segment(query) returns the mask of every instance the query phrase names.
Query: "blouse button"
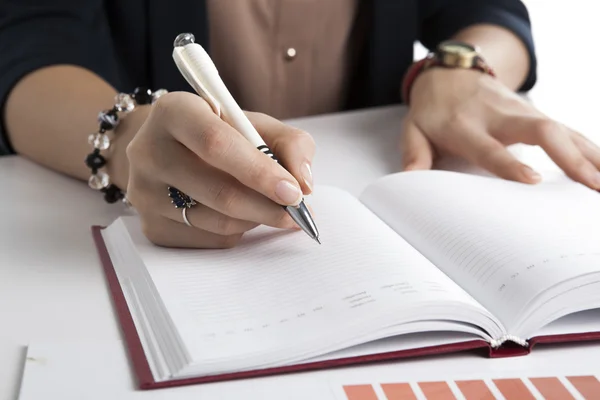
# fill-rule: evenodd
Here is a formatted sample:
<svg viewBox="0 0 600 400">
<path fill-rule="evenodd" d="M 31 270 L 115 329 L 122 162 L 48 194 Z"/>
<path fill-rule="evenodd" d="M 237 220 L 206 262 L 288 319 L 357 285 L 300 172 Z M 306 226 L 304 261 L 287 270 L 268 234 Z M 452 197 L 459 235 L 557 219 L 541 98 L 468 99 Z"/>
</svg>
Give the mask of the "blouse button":
<svg viewBox="0 0 600 400">
<path fill-rule="evenodd" d="M 288 48 L 285 53 L 285 56 L 286 60 L 290 61 L 294 59 L 296 57 L 297 53 L 295 48 Z"/>
</svg>

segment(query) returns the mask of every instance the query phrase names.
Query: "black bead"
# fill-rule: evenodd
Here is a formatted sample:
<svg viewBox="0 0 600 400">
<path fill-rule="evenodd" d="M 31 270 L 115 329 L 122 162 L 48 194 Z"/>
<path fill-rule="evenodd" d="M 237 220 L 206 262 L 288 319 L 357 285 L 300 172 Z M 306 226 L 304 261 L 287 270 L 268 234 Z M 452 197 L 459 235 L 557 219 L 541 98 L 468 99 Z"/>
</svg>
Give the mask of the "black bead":
<svg viewBox="0 0 600 400">
<path fill-rule="evenodd" d="M 112 116 L 116 119 L 118 119 L 118 110 L 116 106 L 115 106 L 107 112 L 107 114 Z"/>
<path fill-rule="evenodd" d="M 111 111 L 104 111 L 106 112 L 101 112 L 98 116 L 98 120 L 100 124 L 100 130 L 105 130 L 103 131 L 115 129 L 114 128 L 118 125 L 118 118 L 116 114 L 112 114 Z"/>
<path fill-rule="evenodd" d="M 135 89 L 133 93 L 133 97 L 137 104 L 142 105 L 146 104 L 150 104 L 152 100 L 152 92 L 150 89 L 143 87 L 139 87 Z"/>
<path fill-rule="evenodd" d="M 106 159 L 101 155 L 95 152 L 90 154 L 86 157 L 85 162 L 88 167 L 93 170 L 96 170 L 103 167 L 106 163 Z"/>
<path fill-rule="evenodd" d="M 124 196 L 122 192 L 116 185 L 112 184 L 103 190 L 104 194 L 105 201 L 108 203 L 114 203 L 122 199 Z"/>
<path fill-rule="evenodd" d="M 111 130 L 115 127 L 109 123 L 105 121 L 102 121 L 100 124 L 100 129 L 105 131 L 110 130 Z"/>
</svg>

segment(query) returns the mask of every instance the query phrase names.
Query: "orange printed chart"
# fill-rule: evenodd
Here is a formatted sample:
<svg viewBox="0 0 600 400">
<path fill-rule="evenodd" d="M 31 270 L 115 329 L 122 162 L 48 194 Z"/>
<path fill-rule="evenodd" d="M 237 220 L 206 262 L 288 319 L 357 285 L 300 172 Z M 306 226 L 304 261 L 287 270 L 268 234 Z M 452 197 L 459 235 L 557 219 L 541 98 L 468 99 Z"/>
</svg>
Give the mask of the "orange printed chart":
<svg viewBox="0 0 600 400">
<path fill-rule="evenodd" d="M 342 385 L 343 393 L 346 400 L 449 400 L 455 399 L 478 400 L 494 400 L 498 399 L 513 400 L 534 400 L 538 399 L 547 400 L 600 400 L 600 375 L 587 375 L 585 376 L 535 377 L 527 378 L 513 378 L 443 381 L 403 382 L 389 382 Z"/>
</svg>

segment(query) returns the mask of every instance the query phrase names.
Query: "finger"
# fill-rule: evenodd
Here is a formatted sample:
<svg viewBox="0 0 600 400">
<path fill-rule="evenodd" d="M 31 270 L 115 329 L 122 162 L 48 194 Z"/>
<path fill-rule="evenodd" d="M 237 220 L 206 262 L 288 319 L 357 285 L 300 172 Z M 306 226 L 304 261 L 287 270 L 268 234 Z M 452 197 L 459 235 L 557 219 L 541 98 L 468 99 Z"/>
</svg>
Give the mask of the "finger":
<svg viewBox="0 0 600 400">
<path fill-rule="evenodd" d="M 159 246 L 169 247 L 186 248 L 210 249 L 221 248 L 232 248 L 238 243 L 243 234 L 224 235 L 220 235 L 194 228 L 161 216 L 153 214 L 147 215 L 141 214 L 142 230 L 144 234 L 150 241 Z"/>
<path fill-rule="evenodd" d="M 401 139 L 401 145 L 403 168 L 404 171 L 413 170 L 424 170 L 431 169 L 434 155 L 432 147 L 428 140 L 420 130 L 410 119 L 405 119 L 404 127 Z"/>
<path fill-rule="evenodd" d="M 284 205 L 297 205 L 302 198 L 302 191 L 296 179 L 281 166 L 256 148 L 238 132 L 232 127 L 216 116 L 205 101 L 199 97 L 188 93 L 176 93 L 176 96 L 163 96 L 154 104 L 153 111 L 154 116 L 173 137 L 205 161 L 216 168 L 236 178 L 239 182 L 278 203 Z"/>
<path fill-rule="evenodd" d="M 220 235 L 226 236 L 244 233 L 260 225 L 254 222 L 233 218 L 221 213 L 202 204 L 197 204 L 185 211 L 189 223 L 195 228 Z M 164 207 L 163 215 L 171 220 L 181 223 L 185 223 L 183 216 L 183 208 L 176 208 L 170 204 Z"/>
<path fill-rule="evenodd" d="M 579 149 L 582 153 L 596 168 L 600 169 L 600 147 L 587 138 L 581 134 L 572 130 L 570 130 L 572 140 L 573 140 Z"/>
<path fill-rule="evenodd" d="M 476 165 L 481 167 L 501 178 L 519 182 L 532 184 L 541 181 L 541 176 L 530 167 L 524 164 L 517 159 L 508 151 L 504 145 L 488 134 L 468 127 L 463 127 L 462 130 L 464 140 L 454 147 L 455 151 L 462 157 Z"/>
<path fill-rule="evenodd" d="M 286 124 L 270 116 L 260 113 L 247 113 L 250 120 L 256 128 L 281 164 L 285 168 L 295 177 L 300 184 L 303 192 L 306 195 L 312 193 L 313 187 L 312 162 L 315 152 L 315 143 L 311 135 L 304 131 Z"/>
<path fill-rule="evenodd" d="M 546 118 L 520 118 L 513 121 L 511 125 L 512 132 L 520 137 L 522 142 L 531 145 L 539 145 L 558 166 L 572 179 L 595 189 L 600 189 L 600 174 L 595 166 L 584 155 L 580 149 L 573 140 L 568 128 L 561 124 Z"/>
<path fill-rule="evenodd" d="M 184 147 L 175 142 L 167 142 L 161 147 L 162 153 L 172 155 L 163 160 L 164 155 L 155 157 L 156 164 L 152 164 L 143 170 L 136 169 L 130 176 L 128 195 L 130 202 L 137 208 L 148 214 L 153 213 L 158 214 L 181 221 L 181 213 L 178 217 L 170 213 L 169 208 L 174 207 L 168 194 L 167 186 L 175 187 L 201 204 L 215 211 L 213 215 L 206 223 L 215 229 L 221 223 L 225 223 L 220 218 L 219 213 L 236 220 L 241 220 L 281 228 L 289 228 L 295 224 L 281 206 L 242 184 L 231 176 L 207 164 L 193 153 Z M 171 158 L 175 158 L 177 162 L 167 162 Z M 210 227 L 197 225 L 205 230 Z"/>
</svg>

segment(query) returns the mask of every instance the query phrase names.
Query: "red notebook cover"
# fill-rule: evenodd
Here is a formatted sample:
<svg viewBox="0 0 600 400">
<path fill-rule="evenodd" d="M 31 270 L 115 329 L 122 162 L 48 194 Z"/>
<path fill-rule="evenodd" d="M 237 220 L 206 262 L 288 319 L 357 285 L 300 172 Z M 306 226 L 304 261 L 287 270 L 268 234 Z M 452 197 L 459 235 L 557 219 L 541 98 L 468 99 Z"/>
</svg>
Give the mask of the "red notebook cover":
<svg viewBox="0 0 600 400">
<path fill-rule="evenodd" d="M 303 364 L 201 377 L 180 379 L 161 382 L 156 382 L 153 377 L 139 337 L 107 249 L 101 234 L 102 226 L 92 226 L 92 233 L 113 299 L 113 304 L 117 313 L 132 367 L 137 379 L 139 388 L 145 390 L 238 379 L 314 370 L 401 359 L 466 351 L 477 351 L 484 356 L 492 358 L 521 356 L 529 354 L 535 345 L 547 343 L 563 343 L 600 340 L 600 332 L 534 337 L 529 342 L 529 347 L 525 348 L 511 343 L 494 350 L 487 341 L 481 340 L 473 340 L 457 343 L 383 353 L 307 363 Z"/>
</svg>

